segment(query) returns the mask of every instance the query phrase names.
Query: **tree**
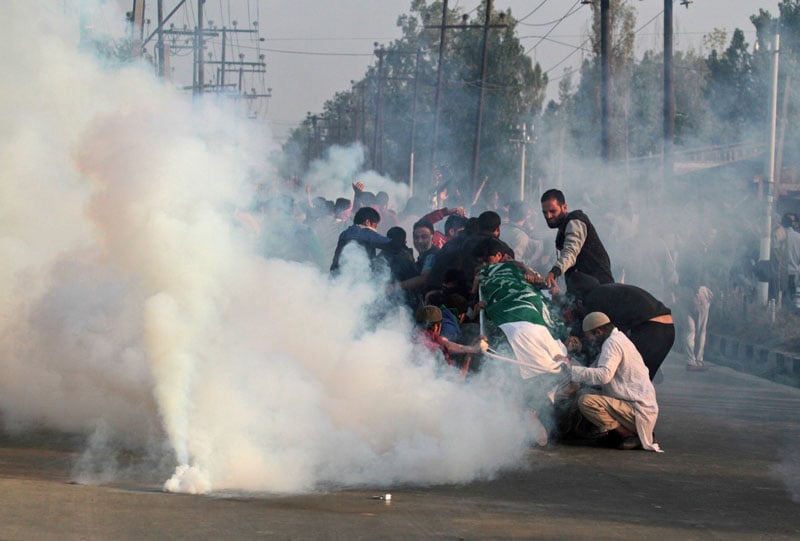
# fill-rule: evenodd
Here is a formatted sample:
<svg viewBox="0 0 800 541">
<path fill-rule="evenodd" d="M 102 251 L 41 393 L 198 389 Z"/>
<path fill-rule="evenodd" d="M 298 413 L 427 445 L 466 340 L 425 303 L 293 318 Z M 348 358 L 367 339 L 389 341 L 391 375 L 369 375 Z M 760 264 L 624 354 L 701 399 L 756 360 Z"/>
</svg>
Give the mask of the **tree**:
<svg viewBox="0 0 800 541">
<path fill-rule="evenodd" d="M 753 77 L 753 63 L 743 31 L 737 28 L 733 33 L 729 47 L 721 54 L 714 48 L 706 61 L 709 72 L 709 82 L 706 92 L 706 96 L 710 111 L 715 121 L 714 128 L 709 135 L 711 144 L 729 144 L 743 141 L 751 131 L 751 126 L 761 109 Z"/>
<path fill-rule="evenodd" d="M 369 67 L 364 78 L 354 83 L 354 89 L 335 96 L 325 104 L 323 118 L 344 118 L 340 112 L 349 108 L 363 120 L 366 130 L 361 130 L 353 119 L 342 120 L 341 138 L 336 130 L 321 145 L 344 144 L 354 139 L 357 129 L 371 156 L 380 152 L 383 172 L 398 180 L 405 180 L 408 176 L 412 128 L 416 127 L 415 154 L 417 181 L 429 180 L 431 150 L 434 144 L 432 132 L 436 87 L 440 21 L 443 4 L 439 1 L 413 0 L 409 12 L 397 18 L 404 36 L 382 48 L 383 60 L 380 76 L 377 62 Z M 516 36 L 516 23 L 511 14 L 493 12 L 492 24 L 507 24 L 506 28 L 492 28 L 489 33 L 486 83 L 480 176 L 491 175 L 492 188 L 503 194 L 510 193 L 518 174 L 516 152 L 509 140 L 517 136 L 516 125 L 540 115 L 548 79 L 538 65 L 533 65 Z M 465 188 L 470 178 L 479 92 L 482 33 L 480 27 L 458 30 L 448 29 L 446 49 L 443 53 L 444 67 L 436 166 L 447 171 L 447 179 Z M 448 9 L 446 24 L 462 24 L 462 8 Z M 295 144 L 310 136 L 307 127 L 301 126 L 292 138 Z M 417 84 L 417 114 L 413 116 L 417 50 L 420 54 Z M 466 24 L 478 26 L 483 25 L 484 7 Z M 471 190 L 465 190 L 464 196 L 472 198 Z M 376 99 L 380 83 L 381 100 Z M 379 106 L 382 114 L 375 116 Z"/>
<path fill-rule="evenodd" d="M 609 20 L 611 31 L 611 43 L 609 49 L 609 69 L 611 81 L 611 90 L 609 98 L 609 141 L 612 158 L 626 156 L 629 138 L 626 118 L 629 113 L 632 70 L 634 59 L 634 44 L 635 10 L 622 0 L 610 0 Z M 599 156 L 600 152 L 599 130 L 590 128 L 600 125 L 601 80 L 600 73 L 601 25 L 600 3 L 595 1 L 591 5 L 593 12 L 593 21 L 590 39 L 594 56 L 584 61 L 581 70 L 581 77 L 576 96 L 572 132 L 579 147 L 584 155 L 588 153 Z"/>
</svg>

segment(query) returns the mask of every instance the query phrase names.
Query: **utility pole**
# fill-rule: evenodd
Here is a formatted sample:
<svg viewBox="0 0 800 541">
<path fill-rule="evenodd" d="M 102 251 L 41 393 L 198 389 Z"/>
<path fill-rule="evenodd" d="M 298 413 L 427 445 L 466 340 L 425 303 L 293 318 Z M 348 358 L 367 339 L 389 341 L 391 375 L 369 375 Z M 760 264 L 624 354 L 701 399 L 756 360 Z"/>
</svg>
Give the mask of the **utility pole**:
<svg viewBox="0 0 800 541">
<path fill-rule="evenodd" d="M 372 166 L 375 171 L 382 173 L 382 154 L 381 150 L 382 144 L 382 104 L 383 78 L 384 56 L 386 52 L 382 46 L 374 50 L 379 59 L 375 117 L 374 125 Z"/>
<path fill-rule="evenodd" d="M 524 123 L 520 126 L 516 127 L 521 130 L 520 139 L 512 139 L 511 142 L 516 143 L 517 146 L 521 148 L 520 182 L 520 188 L 519 197 L 520 201 L 525 201 L 525 182 L 527 165 L 526 167 L 526 156 L 527 146 L 530 142 L 531 138 L 527 131 L 527 124 Z M 532 124 L 531 133 L 535 130 Z"/>
<path fill-rule="evenodd" d="M 419 49 L 416 53 L 414 84 L 413 97 L 410 142 L 409 186 L 409 192 L 410 196 L 414 196 L 415 151 L 416 124 L 417 110 L 417 106 L 419 74 L 420 68 L 421 51 Z"/>
<path fill-rule="evenodd" d="M 194 61 L 196 67 L 195 72 L 195 76 L 193 79 L 193 93 L 195 96 L 202 95 L 205 83 L 204 76 L 204 61 L 203 54 L 204 48 L 203 23 L 203 5 L 205 0 L 197 0 L 197 25 L 195 31 L 195 38 Z"/>
<path fill-rule="evenodd" d="M 140 47 L 137 48 L 140 54 L 143 49 L 152 38 L 157 35 L 158 39 L 156 47 L 157 72 L 161 78 L 166 78 L 170 72 L 169 67 L 168 53 L 164 46 L 164 34 L 174 34 L 174 31 L 165 31 L 164 26 L 179 9 L 184 4 L 186 0 L 180 0 L 165 18 L 163 15 L 163 0 L 158 0 L 157 4 L 158 18 L 158 24 L 156 29 L 146 38 L 141 43 Z M 137 2 L 140 0 L 133 0 Z"/>
<path fill-rule="evenodd" d="M 674 161 L 673 151 L 674 137 L 674 115 L 675 105 L 672 72 L 673 42 L 673 0 L 664 0 L 664 19 L 663 84 L 663 176 L 663 188 L 670 184 L 673 175 Z"/>
<path fill-rule="evenodd" d="M 767 181 L 764 230 L 760 245 L 759 264 L 765 267 L 769 264 L 771 251 L 772 215 L 774 203 L 776 133 L 778 91 L 778 82 L 780 47 L 780 34 L 776 29 L 773 47 L 773 64 L 771 102 L 769 122 L 769 131 L 770 143 L 767 167 L 768 171 Z M 758 288 L 758 299 L 760 304 L 766 306 L 768 302 L 769 281 L 761 281 Z"/>
<path fill-rule="evenodd" d="M 144 25 L 145 19 L 144 14 L 145 8 L 145 4 L 144 0 L 133 0 L 132 9 L 130 13 L 130 19 L 132 26 L 133 50 L 138 52 L 140 55 L 143 44 Z M 86 25 L 82 23 L 81 28 L 82 35 Z"/>
<path fill-rule="evenodd" d="M 266 66 L 263 55 L 259 56 L 258 61 L 244 61 L 244 54 L 239 54 L 239 61 L 232 61 L 227 59 L 227 38 L 228 34 L 254 34 L 258 33 L 258 29 L 239 29 L 236 21 L 232 21 L 233 28 L 224 27 L 220 29 L 213 28 L 207 35 L 216 35 L 221 34 L 222 38 L 222 44 L 219 61 L 207 60 L 206 64 L 219 66 L 217 72 L 216 91 L 219 93 L 225 93 L 227 87 L 236 87 L 240 96 L 247 93 L 243 91 L 244 73 L 266 73 Z M 226 79 L 227 73 L 238 73 L 238 84 L 228 83 Z M 271 97 L 271 92 L 264 94 L 247 94 L 247 98 L 262 97 Z M 265 38 L 259 38 L 260 42 Z M 236 66 L 231 69 L 230 66 Z"/>
<path fill-rule="evenodd" d="M 158 76 L 162 79 L 166 79 L 169 72 L 167 51 L 166 51 L 164 43 L 164 35 L 163 26 L 165 22 L 163 10 L 163 0 L 157 0 L 157 21 L 158 25 L 156 30 L 157 34 L 156 54 L 157 70 Z"/>
<path fill-rule="evenodd" d="M 434 121 L 433 149 L 431 166 L 434 178 L 436 169 L 436 153 L 438 137 L 438 128 L 441 94 L 443 57 L 446 40 L 445 41 L 446 29 L 483 29 L 482 52 L 480 78 L 481 77 L 476 126 L 476 138 L 473 156 L 473 185 L 477 188 L 477 178 L 479 162 L 480 142 L 485 91 L 485 82 L 488 59 L 488 32 L 490 28 L 503 28 L 509 26 L 505 23 L 497 24 L 490 24 L 492 11 L 492 0 L 486 0 L 484 24 L 466 24 L 467 15 L 463 16 L 464 23 L 456 25 L 447 25 L 447 0 L 443 0 L 443 12 L 441 24 L 436 26 L 425 25 L 426 28 L 440 28 L 440 41 L 439 62 L 437 70 L 437 82 Z M 500 13 L 500 19 L 504 18 L 505 13 Z"/>
<path fill-rule="evenodd" d="M 485 87 L 488 56 L 487 52 L 488 46 L 488 35 L 490 26 L 492 10 L 492 0 L 486 0 L 483 30 L 481 58 L 480 85 L 477 111 L 475 140 L 474 144 L 473 155 L 472 182 L 474 191 L 478 190 L 478 183 L 482 126 L 483 110 L 485 95 Z"/>
<path fill-rule="evenodd" d="M 320 150 L 321 146 L 320 141 L 320 129 L 318 125 L 319 122 L 325 120 L 325 117 L 307 112 L 307 121 L 311 124 L 312 130 L 312 146 L 311 159 L 318 159 L 320 156 Z"/>
<path fill-rule="evenodd" d="M 442 19 L 439 27 L 440 31 L 439 50 L 437 68 L 437 80 L 435 96 L 432 143 L 431 174 L 431 179 L 435 178 L 437 166 L 437 149 L 441 100 L 441 93 L 443 73 L 443 60 L 446 43 L 447 15 L 448 11 L 448 0 L 442 0 Z"/>
<path fill-rule="evenodd" d="M 600 11 L 601 45 L 600 49 L 601 63 L 601 150 L 604 161 L 608 163 L 611 157 L 609 134 L 610 111 L 609 104 L 610 87 L 609 64 L 609 57 L 611 38 L 610 11 L 609 0 L 600 0 Z"/>
</svg>

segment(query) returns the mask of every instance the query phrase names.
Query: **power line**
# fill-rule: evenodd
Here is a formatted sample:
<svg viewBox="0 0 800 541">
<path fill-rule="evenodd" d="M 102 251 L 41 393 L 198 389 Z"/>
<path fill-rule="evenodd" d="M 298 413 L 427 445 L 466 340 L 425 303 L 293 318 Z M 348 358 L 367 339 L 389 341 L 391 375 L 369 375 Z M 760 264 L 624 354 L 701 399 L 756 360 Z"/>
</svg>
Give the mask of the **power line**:
<svg viewBox="0 0 800 541">
<path fill-rule="evenodd" d="M 581 0 L 576 0 L 575 4 L 571 7 L 565 15 L 561 17 L 543 37 L 535 44 L 525 52 L 528 54 L 540 44 L 547 37 L 567 18 L 576 12 L 580 10 L 583 5 L 581 4 Z M 580 7 L 576 8 L 580 3 Z"/>
<path fill-rule="evenodd" d="M 262 51 L 283 54 L 305 55 L 310 56 L 335 56 L 358 57 L 372 57 L 374 53 L 336 53 L 318 52 L 308 51 L 286 50 L 267 48 L 263 48 Z"/>
<path fill-rule="evenodd" d="M 548 0 L 544 0 L 530 12 L 521 18 L 517 20 L 517 24 L 519 24 L 526 19 L 531 16 L 539 10 L 543 5 L 547 3 Z"/>
<path fill-rule="evenodd" d="M 560 61 L 547 70 L 543 72 L 547 74 L 565 62 L 577 52 L 580 50 L 584 50 L 583 46 L 592 39 L 591 37 L 587 38 L 570 53 Z M 634 31 L 634 36 L 663 14 L 663 9 Z M 560 79 L 578 70 L 578 68 L 574 68 L 565 72 L 559 76 L 558 76 L 548 80 L 552 82 Z"/>
</svg>

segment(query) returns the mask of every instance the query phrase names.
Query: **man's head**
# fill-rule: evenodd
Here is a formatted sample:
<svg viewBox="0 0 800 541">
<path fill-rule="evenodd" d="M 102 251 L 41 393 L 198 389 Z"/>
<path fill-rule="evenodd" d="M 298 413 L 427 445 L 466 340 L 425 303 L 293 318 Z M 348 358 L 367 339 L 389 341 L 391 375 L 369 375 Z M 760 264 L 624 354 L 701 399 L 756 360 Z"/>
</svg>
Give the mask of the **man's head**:
<svg viewBox="0 0 800 541">
<path fill-rule="evenodd" d="M 493 264 L 501 262 L 503 260 L 504 250 L 503 244 L 496 238 L 487 238 L 480 241 L 473 250 L 472 255 L 474 258 L 484 264 Z"/>
<path fill-rule="evenodd" d="M 425 252 L 431 248 L 434 231 L 434 226 L 429 220 L 418 220 L 413 226 L 412 236 L 415 249 L 421 254 Z"/>
<path fill-rule="evenodd" d="M 336 198 L 334 205 L 334 213 L 336 217 L 342 219 L 347 217 L 352 207 L 352 203 L 349 199 L 343 198 Z"/>
<path fill-rule="evenodd" d="M 379 191 L 375 197 L 376 204 L 382 209 L 387 209 L 389 202 L 389 196 L 387 192 L 383 191 Z"/>
<path fill-rule="evenodd" d="M 542 213 L 549 227 L 555 229 L 562 225 L 565 219 L 568 211 L 563 192 L 556 189 L 550 189 L 543 193 L 541 200 Z"/>
<path fill-rule="evenodd" d="M 448 238 L 452 238 L 460 231 L 464 229 L 466 225 L 468 220 L 465 216 L 461 216 L 456 214 L 452 214 L 446 219 L 444 224 L 445 232 Z"/>
<path fill-rule="evenodd" d="M 422 305 L 416 312 L 415 317 L 417 324 L 426 330 L 431 331 L 434 335 L 438 334 L 441 330 L 443 316 L 440 308 L 432 305 Z"/>
<path fill-rule="evenodd" d="M 380 215 L 377 210 L 371 207 L 362 207 L 355 213 L 353 224 L 360 225 L 375 230 L 380 222 Z"/>
<path fill-rule="evenodd" d="M 496 237 L 499 237 L 500 233 L 501 219 L 498 213 L 491 211 L 485 211 L 478 216 L 478 221 L 479 233 L 489 235 Z"/>
<path fill-rule="evenodd" d="M 604 312 L 591 312 L 584 317 L 582 324 L 582 329 L 587 340 L 596 344 L 601 344 L 607 339 L 614 327 L 609 318 Z"/>
<path fill-rule="evenodd" d="M 396 244 L 400 246 L 405 246 L 406 244 L 407 236 L 405 231 L 402 227 L 394 226 L 387 231 L 386 236 L 392 240 Z"/>
</svg>

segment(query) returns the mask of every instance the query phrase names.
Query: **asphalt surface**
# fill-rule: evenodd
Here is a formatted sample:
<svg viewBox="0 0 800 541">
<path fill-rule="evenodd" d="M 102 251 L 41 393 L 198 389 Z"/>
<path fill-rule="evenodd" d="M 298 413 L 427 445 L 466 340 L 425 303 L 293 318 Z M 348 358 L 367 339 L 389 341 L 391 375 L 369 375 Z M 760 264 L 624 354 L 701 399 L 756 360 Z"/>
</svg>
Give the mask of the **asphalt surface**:
<svg viewBox="0 0 800 541">
<path fill-rule="evenodd" d="M 56 434 L 31 434 L 0 437 L 0 539 L 594 539 L 800 539 L 800 391 L 715 365 L 706 372 L 686 372 L 681 355 L 672 355 L 663 366 L 665 378 L 657 387 L 661 411 L 656 433 L 665 453 L 554 445 L 530 451 L 528 469 L 504 474 L 491 481 L 432 487 L 392 487 L 392 501 L 376 499 L 386 488 L 286 497 L 247 494 L 179 495 L 161 492 L 162 479 L 149 479 L 134 475 L 107 484 L 83 485 L 71 477 L 81 444 L 73 437 Z"/>
</svg>

